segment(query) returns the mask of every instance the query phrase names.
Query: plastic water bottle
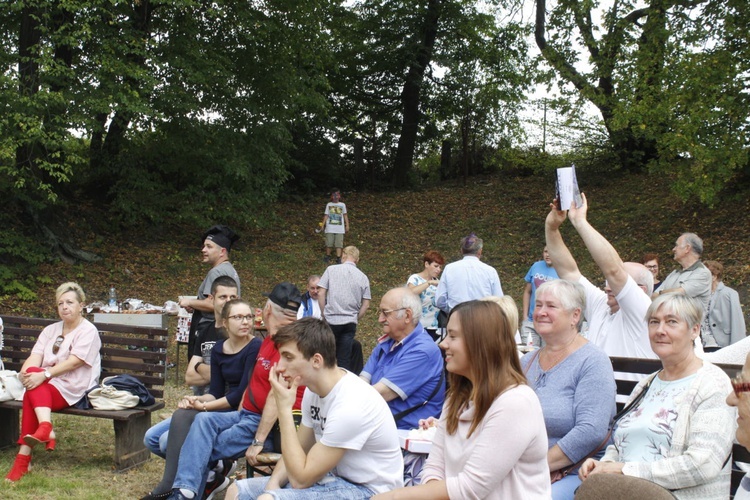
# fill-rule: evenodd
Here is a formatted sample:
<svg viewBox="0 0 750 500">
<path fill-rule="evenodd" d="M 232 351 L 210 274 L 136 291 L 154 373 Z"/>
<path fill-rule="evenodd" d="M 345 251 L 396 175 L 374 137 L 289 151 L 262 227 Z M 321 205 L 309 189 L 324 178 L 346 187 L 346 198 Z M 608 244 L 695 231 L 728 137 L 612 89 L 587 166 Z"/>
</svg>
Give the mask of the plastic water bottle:
<svg viewBox="0 0 750 500">
<path fill-rule="evenodd" d="M 533 342 L 533 338 L 531 332 L 529 332 L 531 331 L 527 332 L 526 347 L 527 345 L 528 350 L 532 350 L 535 349 L 534 343 Z"/>
<path fill-rule="evenodd" d="M 116 290 L 114 286 L 111 286 L 109 290 L 109 295 L 108 306 L 111 308 L 117 308 L 117 294 Z"/>
</svg>

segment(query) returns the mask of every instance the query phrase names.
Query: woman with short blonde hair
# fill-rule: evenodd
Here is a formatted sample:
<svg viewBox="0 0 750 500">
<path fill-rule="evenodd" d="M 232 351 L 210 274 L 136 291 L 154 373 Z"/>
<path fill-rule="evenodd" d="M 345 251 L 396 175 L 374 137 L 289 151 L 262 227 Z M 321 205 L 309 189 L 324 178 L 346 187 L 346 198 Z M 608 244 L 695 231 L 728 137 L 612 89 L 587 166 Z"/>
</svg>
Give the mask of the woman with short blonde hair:
<svg viewBox="0 0 750 500">
<path fill-rule="evenodd" d="M 101 368 L 101 342 L 96 327 L 82 316 L 86 293 L 77 283 L 67 282 L 56 289 L 57 310 L 61 321 L 50 325 L 43 329 L 29 356 L 22 366 L 19 376 L 26 390 L 23 401 L 20 446 L 17 456 L 5 480 L 13 482 L 20 480 L 29 470 L 32 448 L 42 443 L 49 452 L 55 449 L 56 438 L 51 421 L 51 412 L 74 405 L 83 397 L 87 390 L 98 384 Z"/>
</svg>

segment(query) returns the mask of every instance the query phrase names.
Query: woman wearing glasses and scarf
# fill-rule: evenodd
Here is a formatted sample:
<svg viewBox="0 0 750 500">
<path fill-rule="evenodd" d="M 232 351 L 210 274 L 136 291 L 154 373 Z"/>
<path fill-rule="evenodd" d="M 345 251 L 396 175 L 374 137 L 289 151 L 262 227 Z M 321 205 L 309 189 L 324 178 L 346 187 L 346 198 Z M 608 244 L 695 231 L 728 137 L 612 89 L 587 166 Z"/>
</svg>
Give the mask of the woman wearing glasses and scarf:
<svg viewBox="0 0 750 500">
<path fill-rule="evenodd" d="M 600 461 L 589 459 L 582 465 L 579 475 L 584 482 L 579 491 L 597 486 L 631 488 L 625 484 L 630 478 L 641 478 L 670 491 L 675 498 L 693 498 L 705 500 L 729 498 L 731 466 L 730 454 L 735 430 L 735 411 L 724 403 L 732 388 L 725 371 L 695 356 L 693 342 L 699 335 L 703 311 L 700 303 L 683 294 L 667 293 L 655 299 L 647 312 L 649 335 L 652 348 L 662 362 L 663 369 L 640 382 L 631 395 L 631 401 L 643 394 L 642 398 L 618 422 L 612 435 L 613 441 Z M 600 476 L 588 486 L 587 481 L 598 474 L 611 474 L 608 479 Z M 654 493 L 640 498 L 658 498 Z"/>
<path fill-rule="evenodd" d="M 61 285 L 56 291 L 57 310 L 61 321 L 48 326 L 42 331 L 28 358 L 22 366 L 19 376 L 26 390 L 23 401 L 20 448 L 11 470 L 6 477 L 6 481 L 17 481 L 28 472 L 32 449 L 35 445 L 44 444 L 47 451 L 55 449 L 55 436 L 51 422 L 51 413 L 78 403 L 87 390 L 97 385 L 101 369 L 100 347 L 101 343 L 96 327 L 82 316 L 85 293 L 77 283 L 69 282 Z"/>
</svg>

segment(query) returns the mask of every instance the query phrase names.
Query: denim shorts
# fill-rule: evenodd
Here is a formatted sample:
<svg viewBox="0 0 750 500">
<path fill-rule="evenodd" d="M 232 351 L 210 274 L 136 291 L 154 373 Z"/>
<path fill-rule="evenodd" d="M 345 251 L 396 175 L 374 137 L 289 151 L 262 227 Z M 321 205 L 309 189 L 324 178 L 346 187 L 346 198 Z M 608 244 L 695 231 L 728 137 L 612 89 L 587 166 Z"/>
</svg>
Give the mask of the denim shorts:
<svg viewBox="0 0 750 500">
<path fill-rule="evenodd" d="M 262 494 L 268 494 L 278 500 L 295 500 L 299 499 L 310 500 L 366 500 L 372 497 L 375 493 L 368 488 L 364 486 L 351 483 L 339 477 L 328 474 L 315 484 L 305 489 L 293 489 L 289 483 L 284 489 L 266 491 L 265 487 L 270 477 L 245 479 L 236 482 L 239 500 L 255 499 Z"/>
</svg>

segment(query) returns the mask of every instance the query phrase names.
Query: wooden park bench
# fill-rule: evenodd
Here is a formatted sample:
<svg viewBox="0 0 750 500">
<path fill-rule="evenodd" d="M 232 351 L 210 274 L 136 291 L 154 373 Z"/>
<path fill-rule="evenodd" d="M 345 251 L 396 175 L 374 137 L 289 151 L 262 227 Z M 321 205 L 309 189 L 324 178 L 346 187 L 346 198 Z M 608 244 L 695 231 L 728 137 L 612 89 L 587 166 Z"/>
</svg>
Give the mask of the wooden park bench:
<svg viewBox="0 0 750 500">
<path fill-rule="evenodd" d="M 661 360 L 655 359 L 623 358 L 625 357 L 610 357 L 614 371 L 619 372 L 642 374 L 650 374 L 662 369 Z M 741 480 L 745 473 L 737 467 L 737 462 L 750 463 L 750 452 L 741 445 L 735 442 L 732 451 L 731 494 L 733 498 Z M 637 384 L 637 381 L 623 380 L 616 380 L 618 396 L 629 396 Z M 741 365 L 737 365 L 716 364 L 718 367 L 722 368 L 731 379 L 743 370 Z M 624 403 L 618 401 L 617 406 L 618 411 L 622 409 Z"/>
<path fill-rule="evenodd" d="M 99 331 L 102 344 L 101 352 L 102 378 L 119 374 L 129 374 L 138 378 L 157 400 L 152 406 L 139 406 L 132 409 L 112 411 L 106 410 L 81 410 L 73 407 L 64 409 L 56 413 L 86 417 L 109 419 L 113 421 L 115 436 L 114 465 L 117 472 L 124 471 L 147 461 L 150 453 L 143 443 L 145 432 L 151 427 L 151 413 L 164 407 L 163 397 L 166 372 L 167 342 L 167 330 L 163 328 L 152 328 L 112 324 L 94 323 Z M 42 329 L 58 320 L 6 316 L 2 316 L 4 324 L 4 346 L 0 353 L 6 369 L 20 371 Z M 0 402 L 0 448 L 16 446 L 20 431 L 19 419 L 22 402 L 18 401 Z"/>
</svg>

